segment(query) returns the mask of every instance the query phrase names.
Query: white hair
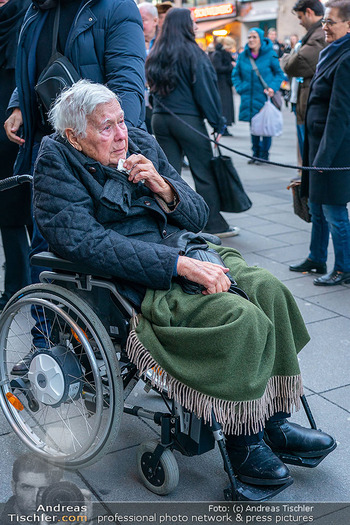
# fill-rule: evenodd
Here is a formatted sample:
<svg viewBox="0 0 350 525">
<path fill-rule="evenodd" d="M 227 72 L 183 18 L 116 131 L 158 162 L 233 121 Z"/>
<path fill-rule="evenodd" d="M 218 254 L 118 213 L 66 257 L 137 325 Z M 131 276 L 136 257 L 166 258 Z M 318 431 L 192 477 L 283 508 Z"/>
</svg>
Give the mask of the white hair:
<svg viewBox="0 0 350 525">
<path fill-rule="evenodd" d="M 100 104 L 104 104 L 116 99 L 120 103 L 118 96 L 106 86 L 97 83 L 93 83 L 88 80 L 80 80 L 69 88 L 62 91 L 55 101 L 48 115 L 48 120 L 55 130 L 63 137 L 65 137 L 65 130 L 70 127 L 77 136 L 86 137 L 87 118 L 96 108 Z"/>
<path fill-rule="evenodd" d="M 145 9 L 153 18 L 157 18 L 158 20 L 158 11 L 156 7 L 152 4 L 149 2 L 143 2 L 138 5 L 139 11 L 141 8 L 145 8 Z"/>
</svg>

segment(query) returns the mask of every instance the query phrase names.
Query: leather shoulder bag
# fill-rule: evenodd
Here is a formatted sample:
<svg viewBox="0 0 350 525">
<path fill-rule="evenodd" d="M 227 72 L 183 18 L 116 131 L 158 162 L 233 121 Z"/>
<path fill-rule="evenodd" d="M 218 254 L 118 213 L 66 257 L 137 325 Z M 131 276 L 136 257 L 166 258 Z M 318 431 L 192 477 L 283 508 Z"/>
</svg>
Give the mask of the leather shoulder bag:
<svg viewBox="0 0 350 525">
<path fill-rule="evenodd" d="M 39 108 L 41 113 L 49 111 L 50 107 L 60 92 L 65 88 L 71 86 L 81 78 L 81 77 L 69 60 L 63 55 L 57 51 L 58 33 L 60 14 L 60 3 L 58 3 L 55 16 L 53 32 L 52 49 L 51 57 L 47 66 L 42 72 L 34 89 L 35 89 L 38 98 Z"/>
<path fill-rule="evenodd" d="M 216 264 L 226 268 L 225 264 L 218 252 L 208 246 L 207 242 L 214 244 L 221 244 L 220 239 L 213 235 L 202 233 L 197 234 L 184 230 L 180 230 L 164 238 L 160 243 L 169 246 L 179 248 L 179 254 L 187 257 Z M 185 293 L 193 295 L 202 293 L 205 287 L 182 276 L 177 276 L 174 280 L 180 285 Z M 225 274 L 231 280 L 231 285 L 228 292 L 238 295 L 248 300 L 249 298 L 245 291 L 240 289 L 230 273 Z"/>
</svg>

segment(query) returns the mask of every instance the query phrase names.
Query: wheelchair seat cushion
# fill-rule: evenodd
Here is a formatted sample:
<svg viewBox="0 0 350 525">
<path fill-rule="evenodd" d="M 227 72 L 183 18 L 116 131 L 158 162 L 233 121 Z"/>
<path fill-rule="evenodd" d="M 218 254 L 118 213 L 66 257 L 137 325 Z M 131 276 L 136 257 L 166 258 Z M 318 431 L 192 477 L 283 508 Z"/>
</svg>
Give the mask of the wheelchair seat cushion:
<svg viewBox="0 0 350 525">
<path fill-rule="evenodd" d="M 289 290 L 265 269 L 248 266 L 238 252 L 232 248 L 216 247 L 240 286 L 248 293 L 250 301 L 233 294 L 193 295 L 185 294 L 179 285 L 174 283 L 169 291 L 148 290 L 141 306 L 141 314 L 129 336 L 127 350 L 129 357 L 137 366 L 141 374 L 153 367 L 155 387 L 157 384 L 157 375 L 161 372 L 170 396 L 207 421 L 211 421 L 212 411 L 225 432 L 236 434 L 258 432 L 270 416 L 277 411 L 291 412 L 299 407 L 302 384 L 297 354 L 308 341 L 309 337 L 298 308 Z"/>
</svg>

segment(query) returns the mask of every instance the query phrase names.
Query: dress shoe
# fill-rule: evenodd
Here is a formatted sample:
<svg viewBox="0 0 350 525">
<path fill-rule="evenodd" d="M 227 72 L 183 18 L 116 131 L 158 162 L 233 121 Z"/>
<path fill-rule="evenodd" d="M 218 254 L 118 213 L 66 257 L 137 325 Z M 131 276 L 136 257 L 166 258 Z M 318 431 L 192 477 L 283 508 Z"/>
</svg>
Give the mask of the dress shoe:
<svg viewBox="0 0 350 525">
<path fill-rule="evenodd" d="M 314 279 L 314 285 L 319 286 L 332 286 L 344 283 L 350 283 L 350 272 L 343 272 L 335 271 L 335 270 L 321 277 Z"/>
<path fill-rule="evenodd" d="M 222 136 L 226 136 L 233 137 L 233 135 L 226 129 L 222 134 Z"/>
<path fill-rule="evenodd" d="M 251 165 L 254 164 L 258 165 L 260 164 L 259 161 L 253 158 L 252 158 L 248 160 L 247 164 Z"/>
<path fill-rule="evenodd" d="M 289 471 L 285 464 L 276 456 L 265 442 L 261 439 L 257 444 L 253 444 L 244 446 L 235 446 L 227 444 L 227 451 L 234 471 L 238 478 L 243 482 L 258 485 L 280 485 L 285 483 L 291 479 Z"/>
<path fill-rule="evenodd" d="M 289 266 L 289 271 L 299 272 L 303 273 L 304 272 L 325 274 L 327 271 L 327 267 L 325 263 L 318 263 L 313 261 L 308 258 L 306 259 L 302 263 L 294 265 Z"/>
<path fill-rule="evenodd" d="M 25 355 L 25 356 L 14 365 L 11 371 L 12 376 L 13 375 L 22 376 L 28 373 L 34 350 Z"/>
<path fill-rule="evenodd" d="M 267 422 L 265 427 L 264 440 L 271 448 L 276 453 L 288 453 L 296 456 L 314 458 L 321 457 L 327 454 L 336 448 L 336 442 L 331 436 L 319 430 L 303 427 L 297 424 L 289 422 L 286 418 L 272 422 Z"/>
</svg>

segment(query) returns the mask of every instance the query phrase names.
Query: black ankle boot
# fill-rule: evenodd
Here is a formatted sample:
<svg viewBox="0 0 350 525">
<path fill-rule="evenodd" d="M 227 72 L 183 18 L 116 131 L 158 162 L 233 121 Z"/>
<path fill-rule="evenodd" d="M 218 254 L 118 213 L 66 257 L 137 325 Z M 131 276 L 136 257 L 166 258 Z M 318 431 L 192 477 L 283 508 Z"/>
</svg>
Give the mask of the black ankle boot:
<svg viewBox="0 0 350 525">
<path fill-rule="evenodd" d="M 228 440 L 226 447 L 233 469 L 238 478 L 243 482 L 258 485 L 280 485 L 285 483 L 291 479 L 289 471 L 285 464 L 273 453 L 263 440 L 255 444 L 248 444 L 244 446 L 235 446 Z"/>
<path fill-rule="evenodd" d="M 320 457 L 326 455 L 336 448 L 336 442 L 331 436 L 319 430 L 303 427 L 295 423 L 291 423 L 286 419 L 282 419 L 274 422 L 269 421 L 266 423 L 265 430 L 264 439 L 274 452 L 279 453 L 287 453 L 302 457 Z"/>
</svg>

